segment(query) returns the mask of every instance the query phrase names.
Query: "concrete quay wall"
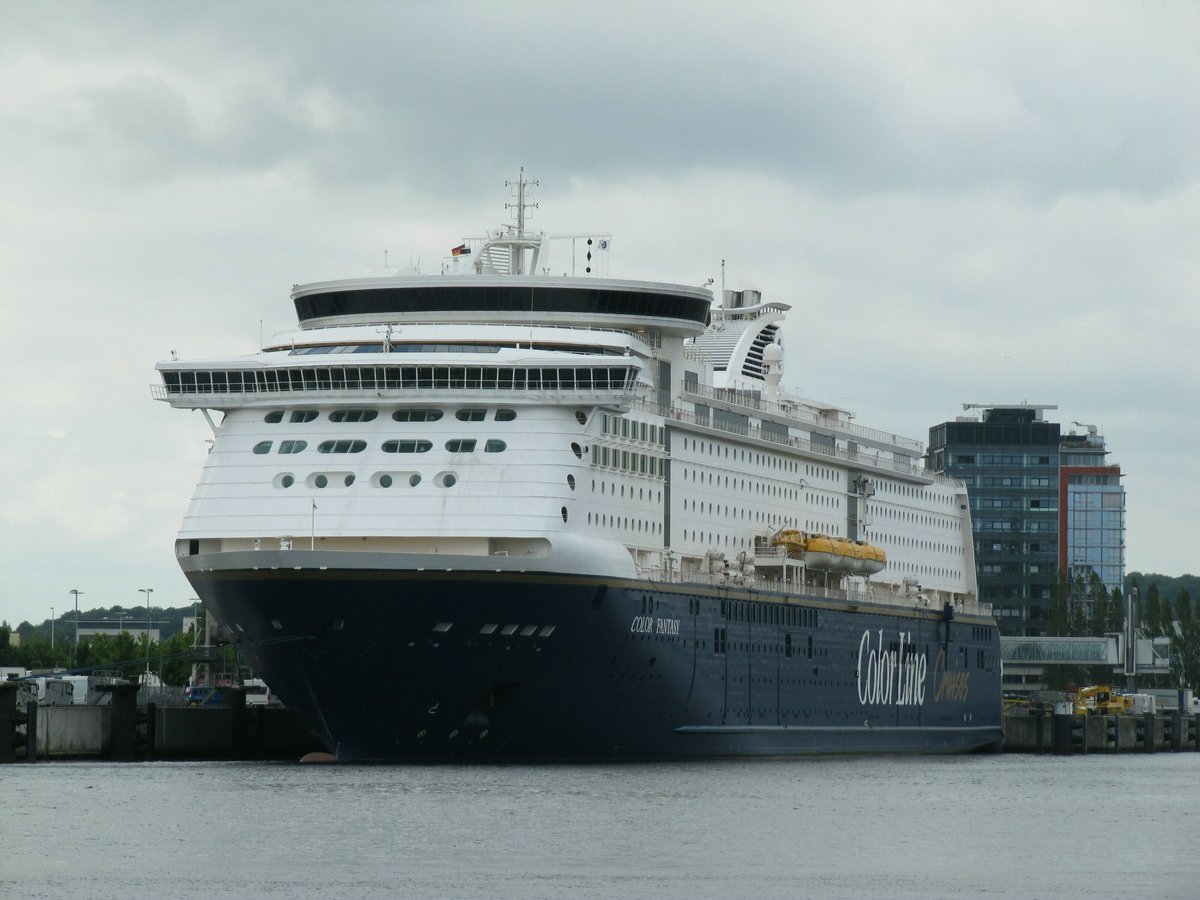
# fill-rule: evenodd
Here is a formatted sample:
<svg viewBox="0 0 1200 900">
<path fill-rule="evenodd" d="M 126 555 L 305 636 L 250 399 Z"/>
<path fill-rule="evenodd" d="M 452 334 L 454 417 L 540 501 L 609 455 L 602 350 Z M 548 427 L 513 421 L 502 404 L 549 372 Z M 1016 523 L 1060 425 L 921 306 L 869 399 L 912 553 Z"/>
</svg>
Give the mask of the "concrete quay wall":
<svg viewBox="0 0 1200 900">
<path fill-rule="evenodd" d="M 1035 713 L 1006 714 L 1003 719 L 1005 752 L 1051 753 L 1062 754 L 1140 752 L 1200 752 L 1200 721 L 1199 717 L 1175 713 L 1160 715 L 1125 715 L 1115 716 Z"/>
</svg>

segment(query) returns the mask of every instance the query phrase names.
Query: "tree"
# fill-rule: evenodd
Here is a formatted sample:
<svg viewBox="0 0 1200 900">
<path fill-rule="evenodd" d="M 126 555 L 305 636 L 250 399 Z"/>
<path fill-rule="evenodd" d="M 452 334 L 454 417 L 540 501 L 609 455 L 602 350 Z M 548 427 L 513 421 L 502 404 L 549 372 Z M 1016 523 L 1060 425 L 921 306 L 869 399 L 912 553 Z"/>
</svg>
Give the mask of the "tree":
<svg viewBox="0 0 1200 900">
<path fill-rule="evenodd" d="M 1046 635 L 1059 637 L 1068 635 L 1069 627 L 1069 601 L 1070 587 L 1069 580 L 1063 571 L 1059 570 L 1055 577 L 1050 609 L 1046 627 Z"/>
<path fill-rule="evenodd" d="M 1109 616 L 1106 633 L 1122 633 L 1124 629 L 1125 615 L 1125 599 L 1120 588 L 1115 587 L 1112 591 L 1108 608 Z"/>
<path fill-rule="evenodd" d="M 1200 683 L 1200 622 L 1195 611 L 1188 591 L 1182 589 L 1175 600 L 1176 635 L 1172 637 L 1172 673 L 1176 686 L 1194 686 Z"/>
<path fill-rule="evenodd" d="M 1166 632 L 1158 631 L 1162 618 L 1159 594 L 1157 586 L 1151 583 L 1143 600 L 1139 618 L 1139 629 L 1148 637 L 1160 636 Z"/>
<path fill-rule="evenodd" d="M 1102 637 L 1106 632 L 1109 620 L 1109 595 L 1098 575 L 1093 570 L 1089 583 L 1089 593 L 1091 597 L 1091 605 L 1092 615 L 1089 623 L 1091 636 Z"/>
</svg>

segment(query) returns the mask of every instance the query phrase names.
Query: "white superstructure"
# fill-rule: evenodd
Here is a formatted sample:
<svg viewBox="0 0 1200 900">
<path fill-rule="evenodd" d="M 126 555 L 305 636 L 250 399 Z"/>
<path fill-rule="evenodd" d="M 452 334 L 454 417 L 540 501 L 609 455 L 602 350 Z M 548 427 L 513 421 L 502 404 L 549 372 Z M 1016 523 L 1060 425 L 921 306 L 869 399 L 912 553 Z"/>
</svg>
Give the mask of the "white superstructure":
<svg viewBox="0 0 1200 900">
<path fill-rule="evenodd" d="M 518 184 L 518 226 L 466 241 L 436 276 L 409 273 L 299 285 L 292 292 L 301 323 L 247 358 L 160 362 L 155 396 L 178 407 L 204 409 L 214 432 L 211 452 L 177 539 L 179 556 L 285 548 L 344 551 L 372 565 L 400 565 L 407 558 L 481 570 L 547 570 L 659 581 L 694 581 L 906 603 L 977 605 L 970 521 L 964 485 L 922 468 L 923 444 L 860 426 L 842 409 L 787 395 L 781 386 L 783 356 L 778 329 L 790 306 L 727 290 L 717 306 L 705 288 L 611 279 L 594 273 L 606 269 L 607 237 L 567 236 L 568 271 L 549 250 L 556 239 L 524 230 L 524 180 Z M 780 538 L 795 533 L 869 545 L 887 554 L 878 571 L 820 563 Z"/>
</svg>

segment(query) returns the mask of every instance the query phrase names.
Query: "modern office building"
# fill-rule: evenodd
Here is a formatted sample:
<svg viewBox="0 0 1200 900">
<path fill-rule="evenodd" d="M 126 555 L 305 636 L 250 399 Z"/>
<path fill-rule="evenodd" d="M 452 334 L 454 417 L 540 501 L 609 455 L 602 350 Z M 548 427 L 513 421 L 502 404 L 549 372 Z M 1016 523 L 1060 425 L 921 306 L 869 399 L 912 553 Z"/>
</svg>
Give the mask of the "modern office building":
<svg viewBox="0 0 1200 900">
<path fill-rule="evenodd" d="M 927 464 L 932 470 L 962 479 L 967 484 L 973 523 L 980 598 L 991 604 L 1004 635 L 1039 635 L 1045 632 L 1058 569 L 1085 576 L 1094 570 L 1109 589 L 1120 586 L 1124 576 L 1124 493 L 1119 466 L 1109 465 L 1103 439 L 1091 425 L 1085 435 L 1063 434 L 1059 423 L 1044 420 L 1045 411 L 1058 408 L 1052 404 L 964 404 L 964 410 L 980 411 L 931 428 Z"/>
</svg>

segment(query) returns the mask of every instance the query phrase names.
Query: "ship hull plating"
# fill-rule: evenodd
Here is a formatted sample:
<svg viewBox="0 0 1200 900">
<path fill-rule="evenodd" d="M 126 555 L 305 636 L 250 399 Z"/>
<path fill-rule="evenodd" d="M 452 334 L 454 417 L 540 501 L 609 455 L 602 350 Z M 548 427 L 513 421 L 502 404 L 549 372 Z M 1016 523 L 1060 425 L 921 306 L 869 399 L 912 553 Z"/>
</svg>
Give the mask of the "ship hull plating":
<svg viewBox="0 0 1200 900">
<path fill-rule="evenodd" d="M 219 622 L 233 629 L 250 661 L 276 693 L 339 758 L 351 760 L 605 760 L 891 752 L 963 752 L 1000 747 L 999 639 L 994 622 L 936 610 L 869 604 L 856 608 L 828 599 L 773 596 L 741 590 L 536 573 L 319 570 L 283 566 L 220 571 L 185 565 L 189 579 Z"/>
</svg>

